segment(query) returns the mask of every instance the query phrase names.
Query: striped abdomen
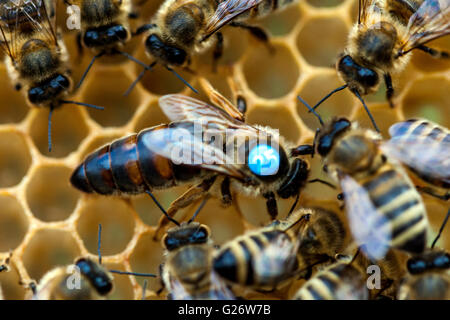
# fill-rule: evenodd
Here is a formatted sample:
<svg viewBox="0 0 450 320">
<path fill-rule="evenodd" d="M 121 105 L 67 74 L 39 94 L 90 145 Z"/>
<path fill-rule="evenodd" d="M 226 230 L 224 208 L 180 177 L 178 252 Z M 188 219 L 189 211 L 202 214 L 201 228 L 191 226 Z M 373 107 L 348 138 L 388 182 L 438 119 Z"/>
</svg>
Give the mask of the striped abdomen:
<svg viewBox="0 0 450 320">
<path fill-rule="evenodd" d="M 401 300 L 450 300 L 450 276 L 443 273 L 427 273 L 423 275 L 411 276 L 403 282 L 399 290 L 397 299 Z"/>
<path fill-rule="evenodd" d="M 314 277 L 306 282 L 295 295 L 293 299 L 302 300 L 367 300 L 369 295 L 365 280 L 359 271 L 354 267 L 350 265 L 342 263 L 338 263 L 319 273 Z"/>
<path fill-rule="evenodd" d="M 450 131 L 446 128 L 430 121 L 421 119 L 412 119 L 394 124 L 388 131 L 400 149 L 407 161 L 402 162 L 420 178 L 436 187 L 446 188 L 450 188 L 450 172 L 448 172 L 448 165 L 442 164 L 439 159 L 450 157 Z M 436 169 L 439 173 L 437 176 Z"/>
<path fill-rule="evenodd" d="M 159 130 L 166 130 L 178 127 L 182 127 L 186 129 L 194 129 L 187 121 L 156 126 L 138 133 L 115 141 L 90 154 L 74 171 L 71 178 L 72 185 L 83 192 L 107 195 L 124 193 L 131 194 L 141 193 L 147 190 L 168 188 L 183 183 L 189 182 L 205 173 L 200 168 L 193 166 L 177 165 L 167 158 L 150 150 L 147 145 L 152 142 L 151 136 Z"/>
<path fill-rule="evenodd" d="M 400 169 L 395 167 L 391 163 L 386 163 L 381 169 L 362 184 L 378 213 L 385 219 L 376 226 L 380 228 L 386 227 L 385 224 L 390 224 L 391 236 L 390 246 L 413 253 L 420 253 L 424 251 L 426 243 L 428 222 L 425 209 L 420 196 L 417 191 L 408 178 Z"/>
<path fill-rule="evenodd" d="M 295 2 L 297 0 L 263 0 L 262 2 L 250 10 L 247 11 L 235 18 L 234 21 L 242 21 L 258 17 L 262 17 L 267 15 L 279 9 L 281 9 Z"/>
<path fill-rule="evenodd" d="M 297 267 L 296 247 L 291 238 L 287 233 L 277 230 L 267 230 L 260 232 L 256 232 L 241 236 L 233 240 L 222 246 L 214 259 L 214 270 L 223 278 L 231 282 L 253 287 L 257 288 L 270 287 L 274 287 L 287 278 Z"/>
</svg>

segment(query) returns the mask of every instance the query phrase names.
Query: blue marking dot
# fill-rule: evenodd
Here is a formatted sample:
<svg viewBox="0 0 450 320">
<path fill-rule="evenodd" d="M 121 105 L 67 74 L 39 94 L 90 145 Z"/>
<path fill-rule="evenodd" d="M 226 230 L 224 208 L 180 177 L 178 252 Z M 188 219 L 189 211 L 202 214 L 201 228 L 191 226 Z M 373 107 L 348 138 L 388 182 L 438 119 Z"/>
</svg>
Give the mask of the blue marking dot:
<svg viewBox="0 0 450 320">
<path fill-rule="evenodd" d="M 278 150 L 269 145 L 261 144 L 256 146 L 250 151 L 248 161 L 248 165 L 251 171 L 256 174 L 261 176 L 265 176 L 274 175 L 278 172 L 280 163 L 280 156 Z"/>
</svg>

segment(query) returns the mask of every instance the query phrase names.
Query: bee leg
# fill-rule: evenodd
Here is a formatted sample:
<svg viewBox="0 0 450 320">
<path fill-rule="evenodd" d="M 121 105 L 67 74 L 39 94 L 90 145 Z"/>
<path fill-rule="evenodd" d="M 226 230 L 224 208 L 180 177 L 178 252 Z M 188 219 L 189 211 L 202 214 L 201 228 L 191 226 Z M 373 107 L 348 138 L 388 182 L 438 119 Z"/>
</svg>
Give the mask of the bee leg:
<svg viewBox="0 0 450 320">
<path fill-rule="evenodd" d="M 448 201 L 450 198 L 450 193 L 448 192 L 444 194 L 440 194 L 431 188 L 427 187 L 416 186 L 416 189 L 420 192 L 425 193 L 436 198 L 441 200 Z"/>
<path fill-rule="evenodd" d="M 160 295 L 165 288 L 165 285 L 163 279 L 163 268 L 164 264 L 162 262 L 159 266 L 160 281 L 161 287 L 156 291 L 156 295 L 159 296 L 160 296 Z"/>
<path fill-rule="evenodd" d="M 207 195 L 216 178 L 216 175 L 212 178 L 204 180 L 200 183 L 190 188 L 178 198 L 172 202 L 170 206 L 167 210 L 167 216 L 173 217 L 180 209 L 185 208 L 192 204 L 195 201 Z M 160 234 L 162 230 L 169 222 L 166 216 L 162 216 L 159 221 L 153 239 L 155 241 L 159 240 L 161 235 Z"/>
<path fill-rule="evenodd" d="M 79 32 L 76 37 L 77 49 L 78 58 L 81 62 L 81 57 L 82 59 L 84 49 L 82 43 L 82 36 L 81 32 Z"/>
<path fill-rule="evenodd" d="M 385 297 L 387 298 L 387 296 L 382 294 L 384 293 L 384 292 L 390 288 L 391 288 L 394 282 L 392 279 L 385 279 L 381 281 L 383 282 L 382 283 L 381 290 L 376 294 L 375 298 L 378 299 Z"/>
<path fill-rule="evenodd" d="M 14 86 L 14 88 L 16 91 L 20 91 L 22 88 L 22 84 L 18 83 Z"/>
<path fill-rule="evenodd" d="M 233 22 L 229 24 L 229 25 L 233 27 L 237 27 L 245 29 L 249 31 L 251 35 L 255 37 L 257 40 L 261 41 L 266 44 L 270 53 L 272 54 L 274 53 L 274 49 L 271 45 L 269 39 L 269 37 L 266 31 L 260 27 L 255 26 L 251 26 L 240 22 Z"/>
<path fill-rule="evenodd" d="M 418 46 L 417 49 L 421 50 L 429 54 L 434 58 L 437 58 L 446 59 L 450 58 L 450 53 L 445 51 L 442 51 L 427 47 L 428 46 L 420 45 L 422 46 Z"/>
<path fill-rule="evenodd" d="M 156 24 L 144 24 L 136 29 L 136 31 L 132 33 L 132 37 L 140 35 L 145 32 L 156 27 Z"/>
<path fill-rule="evenodd" d="M 213 61 L 212 66 L 214 74 L 215 73 L 217 72 L 217 68 L 218 60 L 222 57 L 223 53 L 223 36 L 221 32 L 216 32 L 215 35 L 217 39 L 215 45 L 213 52 Z"/>
<path fill-rule="evenodd" d="M 384 74 L 384 79 L 386 86 L 386 97 L 388 101 L 391 108 L 395 107 L 394 106 L 392 99 L 394 94 L 394 88 L 393 88 L 391 75 L 389 73 L 385 73 L 387 74 Z"/>
<path fill-rule="evenodd" d="M 228 207 L 229 206 L 232 204 L 232 197 L 230 189 L 230 181 L 229 177 L 224 177 L 226 178 L 222 181 L 221 188 L 222 199 L 222 204 Z"/>
<path fill-rule="evenodd" d="M 269 193 L 265 193 L 263 196 L 266 200 L 266 202 L 267 210 L 272 220 L 276 220 L 275 219 L 278 215 L 277 202 L 275 198 L 275 196 L 273 192 L 267 192 Z"/>
<path fill-rule="evenodd" d="M 128 18 L 132 20 L 140 18 L 139 17 L 139 13 L 137 12 L 129 12 L 128 14 Z"/>
</svg>

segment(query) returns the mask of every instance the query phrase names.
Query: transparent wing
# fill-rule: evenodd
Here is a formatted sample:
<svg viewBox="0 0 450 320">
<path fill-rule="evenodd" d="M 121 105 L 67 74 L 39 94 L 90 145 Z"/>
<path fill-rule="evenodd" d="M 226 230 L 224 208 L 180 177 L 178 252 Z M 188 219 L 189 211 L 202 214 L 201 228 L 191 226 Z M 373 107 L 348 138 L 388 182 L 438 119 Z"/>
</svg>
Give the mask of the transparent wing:
<svg viewBox="0 0 450 320">
<path fill-rule="evenodd" d="M 193 131 L 181 126 L 167 127 L 160 129 L 153 129 L 146 132 L 142 137 L 144 145 L 151 151 L 169 159 L 176 164 L 197 167 L 207 170 L 213 171 L 233 177 L 241 180 L 245 180 L 246 176 L 239 168 L 238 164 L 224 153 L 223 148 L 223 142 L 215 140 L 217 143 L 209 144 L 202 140 L 202 123 L 198 123 L 198 127 L 194 124 Z M 198 135 L 195 131 L 199 130 Z"/>
<path fill-rule="evenodd" d="M 170 286 L 171 284 L 170 292 L 172 300 L 194 300 L 194 296 L 193 298 L 191 294 L 189 294 L 183 285 L 179 280 L 174 277 L 170 277 Z"/>
<path fill-rule="evenodd" d="M 264 249 L 254 256 L 254 264 L 255 272 L 263 279 L 262 283 L 272 284 L 280 281 L 289 276 L 294 270 L 296 255 L 298 248 L 299 242 L 294 243 L 283 233 L 281 233 L 271 241 Z"/>
<path fill-rule="evenodd" d="M 402 55 L 430 41 L 446 35 L 450 33 L 450 0 L 425 0 L 416 12 L 411 16 L 407 28 L 407 34 L 406 39 L 400 48 L 398 54 Z"/>
<path fill-rule="evenodd" d="M 378 260 L 384 257 L 389 248 L 392 236 L 391 226 L 389 222 L 374 206 L 366 190 L 353 179 L 349 176 L 345 175 L 340 179 L 340 183 L 344 196 L 345 206 L 349 221 L 351 232 L 355 240 L 361 248 L 370 258 Z"/>
<path fill-rule="evenodd" d="M 207 293 L 205 298 L 209 300 L 234 300 L 236 299 L 232 292 L 229 290 L 226 284 L 217 274 L 217 273 L 212 270 L 211 269 L 210 276 L 210 282 L 211 286 L 209 291 Z"/>
<path fill-rule="evenodd" d="M 436 179 L 450 185 L 450 141 L 443 141 L 437 142 L 430 139 L 414 140 L 407 140 L 400 137 L 394 137 L 380 145 L 382 150 L 387 155 L 396 159 L 414 171 L 421 175 Z"/>
<path fill-rule="evenodd" d="M 58 46 L 54 25 L 56 17 L 54 5 L 52 1 L 48 0 L 2 0 L 0 3 L 0 31 L 2 38 L 2 47 L 14 62 L 17 60 L 19 50 L 21 50 L 19 41 L 23 34 L 30 34 L 31 38 L 35 34 L 40 39 Z"/>
<path fill-rule="evenodd" d="M 261 0 L 223 0 L 218 6 L 214 14 L 209 20 L 205 29 L 205 38 L 211 35 L 222 27 L 241 14 L 251 9 L 263 1 Z"/>
</svg>

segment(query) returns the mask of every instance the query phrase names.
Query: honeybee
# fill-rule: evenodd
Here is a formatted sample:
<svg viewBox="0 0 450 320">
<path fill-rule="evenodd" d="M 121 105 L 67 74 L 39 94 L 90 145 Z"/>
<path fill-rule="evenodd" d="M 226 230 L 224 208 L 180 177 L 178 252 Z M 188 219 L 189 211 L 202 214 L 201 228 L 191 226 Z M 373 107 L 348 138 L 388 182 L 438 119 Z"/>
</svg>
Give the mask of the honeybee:
<svg viewBox="0 0 450 320">
<path fill-rule="evenodd" d="M 375 91 L 378 87 L 382 76 L 386 85 L 386 96 L 392 108 L 393 104 L 394 89 L 392 83 L 391 74 L 401 72 L 410 59 L 412 50 L 418 49 L 428 53 L 434 57 L 449 58 L 449 53 L 436 50 L 425 46 L 426 43 L 449 34 L 450 30 L 450 2 L 446 0 L 423 0 L 401 1 L 371 0 L 359 0 L 359 9 L 358 20 L 349 34 L 347 47 L 336 63 L 337 72 L 345 84 L 328 94 L 313 107 L 314 109 L 336 92 L 349 88 L 363 103 L 373 122 L 373 118 L 364 103 L 361 97 Z"/>
<path fill-rule="evenodd" d="M 440 249 L 433 249 L 442 232 L 450 216 L 450 210 L 449 210 L 437 236 L 433 242 L 431 249 L 426 251 L 420 255 L 410 258 L 407 262 L 407 267 L 409 274 L 402 282 L 398 294 L 398 299 L 403 300 L 450 300 L 450 254 L 444 250 Z"/>
<path fill-rule="evenodd" d="M 53 110 L 64 104 L 75 104 L 100 109 L 104 108 L 84 103 L 66 100 L 71 91 L 72 83 L 66 48 L 52 21 L 56 20 L 55 9 L 51 0 L 5 0 L 0 3 L 0 18 L 1 46 L 8 56 L 5 61 L 9 75 L 17 90 L 21 90 L 26 96 L 28 103 L 35 107 L 49 107 L 49 152 L 51 148 L 51 119 Z"/>
<path fill-rule="evenodd" d="M 221 277 L 232 283 L 259 290 L 270 290 L 279 289 L 295 277 L 309 278 L 314 266 L 334 260 L 335 255 L 343 249 L 345 230 L 341 221 L 336 214 L 330 211 L 318 208 L 303 208 L 292 213 L 284 220 L 276 220 L 269 225 L 238 237 L 226 243 L 216 252 L 214 260 L 214 269 Z"/>
<path fill-rule="evenodd" d="M 81 29 L 77 37 L 79 50 L 82 51 L 83 46 L 89 49 L 95 54 L 77 86 L 80 87 L 95 61 L 102 56 L 120 54 L 133 61 L 146 67 L 146 65 L 122 50 L 126 43 L 131 39 L 132 35 L 129 19 L 135 16 L 132 10 L 132 4 L 130 0 L 63 0 L 69 6 L 78 6 L 80 14 Z"/>
<path fill-rule="evenodd" d="M 318 273 L 304 284 L 295 294 L 293 299 L 298 300 L 369 300 L 369 294 L 364 275 L 354 266 L 350 263 L 339 261 L 323 270 Z"/>
<path fill-rule="evenodd" d="M 224 206 L 229 206 L 234 202 L 231 190 L 250 196 L 263 196 L 266 200 L 268 214 L 274 219 L 278 213 L 276 196 L 286 199 L 297 196 L 308 181 L 309 164 L 298 156 L 304 153 L 303 148 L 298 149 L 288 143 L 271 128 L 251 125 L 244 122 L 243 115 L 224 97 L 216 91 L 211 91 L 210 97 L 220 108 L 190 97 L 178 94 L 167 95 L 160 98 L 159 103 L 164 113 L 173 122 L 156 126 L 113 142 L 92 153 L 76 168 L 71 177 L 71 182 L 74 187 L 86 193 L 96 193 L 106 195 L 138 194 L 156 189 L 164 189 L 183 184 L 194 184 L 186 192 L 172 203 L 167 211 L 169 216 L 173 216 L 176 212 L 208 194 L 212 194 L 219 198 Z M 160 222 L 155 237 L 168 220 L 163 216 Z"/>
<path fill-rule="evenodd" d="M 324 125 L 319 115 L 313 110 L 319 120 L 322 127 L 317 130 L 311 154 L 317 152 L 322 157 L 325 168 L 329 175 L 339 183 L 343 192 L 346 210 L 349 220 L 352 233 L 357 243 L 363 247 L 364 251 L 371 259 L 376 260 L 382 259 L 389 248 L 399 249 L 412 253 L 420 253 L 424 251 L 427 237 L 428 223 L 426 211 L 421 198 L 415 187 L 401 165 L 381 149 L 382 140 L 380 135 L 372 130 L 359 128 L 356 124 L 345 118 L 336 118 Z"/>
<path fill-rule="evenodd" d="M 217 62 L 223 54 L 223 36 L 220 30 L 225 25 L 241 28 L 248 31 L 256 38 L 268 44 L 269 38 L 266 32 L 260 27 L 246 24 L 247 20 L 252 18 L 261 17 L 295 2 L 294 0 L 271 0 L 267 1 L 259 0 L 228 0 L 222 1 L 200 0 L 181 1 L 177 0 L 166 0 L 161 6 L 150 24 L 141 27 L 138 33 L 147 33 L 145 47 L 148 55 L 156 60 L 150 64 L 150 69 L 157 63 L 164 65 L 170 71 L 174 72 L 173 67 L 181 67 L 186 68 L 190 65 L 192 56 L 204 51 L 214 45 L 213 56 L 213 70 L 216 70 Z M 141 79 L 146 69 L 138 76 L 137 81 Z M 184 81 L 192 90 L 197 91 Z"/>
<path fill-rule="evenodd" d="M 425 119 L 412 119 L 400 122 L 391 126 L 389 130 L 391 138 L 381 147 L 392 156 L 401 161 L 414 173 L 420 178 L 433 187 L 420 187 L 419 189 L 441 199 L 446 200 L 450 199 L 450 133 L 448 129 L 444 127 Z M 446 195 L 439 195 L 435 190 L 436 188 L 446 190 Z"/>
<path fill-rule="evenodd" d="M 193 221 L 206 202 L 206 197 L 193 216 L 189 221 L 180 223 L 169 216 L 167 216 L 176 226 L 168 230 L 162 239 L 162 244 L 165 249 L 166 258 L 164 263 L 161 267 L 161 276 L 164 286 L 169 292 L 168 298 L 174 300 L 233 300 L 234 296 L 217 274 L 212 267 L 214 247 L 210 235 L 210 229 L 205 225 Z M 167 215 L 166 211 L 160 207 L 165 215 Z"/>
</svg>

